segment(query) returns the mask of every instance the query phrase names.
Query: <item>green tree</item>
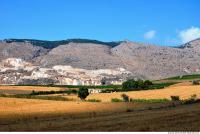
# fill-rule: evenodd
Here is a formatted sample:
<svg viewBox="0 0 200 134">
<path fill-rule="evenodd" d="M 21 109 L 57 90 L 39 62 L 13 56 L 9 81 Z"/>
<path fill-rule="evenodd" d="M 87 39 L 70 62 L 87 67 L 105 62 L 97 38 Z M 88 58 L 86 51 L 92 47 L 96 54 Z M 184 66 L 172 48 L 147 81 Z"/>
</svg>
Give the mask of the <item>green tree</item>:
<svg viewBox="0 0 200 134">
<path fill-rule="evenodd" d="M 89 95 L 88 88 L 83 87 L 79 88 L 78 95 L 78 96 L 81 100 L 85 100 L 85 98 Z"/>
<path fill-rule="evenodd" d="M 153 85 L 153 83 L 149 80 L 145 80 L 144 83 L 144 85 L 150 86 L 148 85 Z"/>
<path fill-rule="evenodd" d="M 129 96 L 125 94 L 122 94 L 121 97 L 122 97 L 124 102 L 129 102 Z"/>
</svg>

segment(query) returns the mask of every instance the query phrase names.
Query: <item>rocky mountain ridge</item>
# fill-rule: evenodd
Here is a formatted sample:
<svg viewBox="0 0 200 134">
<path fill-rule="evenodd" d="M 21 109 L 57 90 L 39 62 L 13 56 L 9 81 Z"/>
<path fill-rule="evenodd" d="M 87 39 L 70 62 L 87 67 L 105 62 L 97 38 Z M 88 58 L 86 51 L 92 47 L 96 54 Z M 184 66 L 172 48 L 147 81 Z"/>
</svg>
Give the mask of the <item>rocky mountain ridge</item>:
<svg viewBox="0 0 200 134">
<path fill-rule="evenodd" d="M 200 38 L 177 47 L 171 47 L 151 45 L 142 43 L 137 43 L 128 41 L 110 42 L 104 42 L 93 40 L 77 39 L 58 41 L 43 41 L 37 40 L 15 39 L 6 40 L 0 41 L 0 84 L 31 84 L 29 83 L 37 84 L 38 79 L 44 79 L 43 84 L 72 84 L 74 83 L 79 84 L 92 83 L 101 84 L 101 80 L 105 78 L 112 83 L 119 83 L 126 79 L 130 78 L 155 79 L 160 79 L 173 76 L 200 73 Z M 107 72 L 94 77 L 88 74 L 88 72 L 93 72 L 96 70 L 110 70 L 121 72 L 117 74 L 111 74 Z M 15 64 L 14 70 L 7 65 L 5 61 L 13 63 L 18 62 L 17 70 Z M 12 80 L 5 82 L 1 79 L 12 76 L 16 76 Z M 54 68 L 59 67 L 67 69 L 63 71 L 64 75 L 57 72 L 60 72 Z M 33 77 L 34 72 L 40 72 L 42 77 Z M 19 65 L 26 63 L 26 67 Z M 68 74 L 71 67 L 72 74 Z M 7 69 L 13 71 L 1 71 Z M 22 81 L 22 77 L 26 79 L 25 81 Z M 26 71 L 27 66 L 30 70 Z"/>
</svg>

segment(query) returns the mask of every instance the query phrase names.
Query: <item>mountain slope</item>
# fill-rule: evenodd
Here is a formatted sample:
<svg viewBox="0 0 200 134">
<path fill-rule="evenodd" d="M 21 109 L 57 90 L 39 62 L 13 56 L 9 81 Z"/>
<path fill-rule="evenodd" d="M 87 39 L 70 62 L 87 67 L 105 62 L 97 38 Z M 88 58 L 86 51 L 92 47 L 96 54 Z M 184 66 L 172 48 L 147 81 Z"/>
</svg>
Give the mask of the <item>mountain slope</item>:
<svg viewBox="0 0 200 134">
<path fill-rule="evenodd" d="M 150 45 L 140 44 L 130 42 L 126 42 L 112 49 L 113 53 L 115 53 L 124 63 L 124 64 L 129 71 L 133 72 L 137 72 L 137 74 L 149 79 L 155 79 L 164 78 L 169 76 L 173 76 L 185 74 L 190 73 L 200 73 L 198 69 L 199 69 L 200 65 L 199 63 L 200 59 L 200 53 L 197 53 L 195 48 L 189 49 L 183 49 L 168 47 Z"/>
<path fill-rule="evenodd" d="M 72 65 L 73 67 L 77 67 L 87 69 L 97 69 L 114 68 L 121 67 L 121 64 L 117 57 L 113 56 L 111 52 L 110 51 L 110 47 L 105 45 L 94 44 L 90 43 L 70 43 L 68 44 L 59 46 L 51 50 L 48 54 L 43 57 L 41 61 L 41 65 L 45 66 L 62 65 Z"/>
<path fill-rule="evenodd" d="M 51 68 L 57 65 L 71 66 L 77 68 L 92 70 L 101 69 L 110 69 L 123 68 L 128 71 L 132 72 L 132 77 L 137 77 L 147 79 L 159 79 L 174 76 L 180 75 L 200 73 L 200 38 L 185 44 L 178 48 L 149 45 L 125 41 L 123 42 L 114 42 L 110 44 L 108 43 L 92 40 L 77 40 L 53 41 L 44 41 L 44 42 L 36 40 L 21 40 L 11 39 L 13 40 L 0 41 L 0 61 L 9 58 L 20 58 L 31 63 L 40 67 Z"/>
<path fill-rule="evenodd" d="M 29 43 L 17 42 L 8 43 L 6 42 L 1 41 L 0 44 L 0 61 L 8 58 L 19 58 L 30 61 L 33 61 L 34 59 L 47 53 L 47 49 L 43 48 L 44 47 L 35 46 Z"/>
</svg>

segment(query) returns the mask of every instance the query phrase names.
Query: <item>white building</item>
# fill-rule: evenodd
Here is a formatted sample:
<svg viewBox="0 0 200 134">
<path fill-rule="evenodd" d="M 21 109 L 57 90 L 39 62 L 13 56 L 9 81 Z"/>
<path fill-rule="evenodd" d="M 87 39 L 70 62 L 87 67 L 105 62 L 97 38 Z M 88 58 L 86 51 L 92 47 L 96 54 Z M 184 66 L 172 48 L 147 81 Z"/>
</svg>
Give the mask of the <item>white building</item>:
<svg viewBox="0 0 200 134">
<path fill-rule="evenodd" d="M 88 89 L 88 92 L 91 93 L 101 93 L 102 90 L 100 89 Z"/>
</svg>

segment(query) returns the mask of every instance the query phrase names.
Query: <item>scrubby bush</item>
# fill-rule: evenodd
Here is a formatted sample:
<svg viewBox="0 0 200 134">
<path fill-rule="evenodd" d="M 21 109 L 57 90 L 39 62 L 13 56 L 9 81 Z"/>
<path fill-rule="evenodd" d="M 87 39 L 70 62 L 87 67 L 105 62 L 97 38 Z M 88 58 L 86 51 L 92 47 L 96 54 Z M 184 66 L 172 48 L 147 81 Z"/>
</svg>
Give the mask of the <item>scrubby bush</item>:
<svg viewBox="0 0 200 134">
<path fill-rule="evenodd" d="M 86 101 L 91 102 L 101 102 L 101 100 L 99 99 L 89 99 Z"/>
<path fill-rule="evenodd" d="M 15 98 L 20 98 L 31 99 L 35 99 L 48 100 L 63 101 L 70 101 L 72 100 L 65 97 L 57 96 L 39 96 L 26 94 L 22 94 L 10 95 L 0 94 L 0 97 Z"/>
<path fill-rule="evenodd" d="M 123 102 L 123 100 L 117 98 L 113 98 L 112 97 L 111 102 Z"/>
<path fill-rule="evenodd" d="M 174 101 L 180 101 L 180 97 L 178 96 L 171 96 L 171 100 Z"/>
<path fill-rule="evenodd" d="M 30 94 L 35 95 L 35 90 L 32 90 L 32 93 Z"/>
<path fill-rule="evenodd" d="M 168 102 L 171 100 L 165 99 L 132 99 L 131 97 L 130 102 L 134 102 L 145 103 L 161 103 Z"/>
<path fill-rule="evenodd" d="M 192 94 L 194 95 L 191 95 L 190 99 L 195 100 L 197 99 L 197 95 L 196 94 Z"/>
<path fill-rule="evenodd" d="M 200 83 L 200 81 L 198 80 L 193 80 L 192 84 L 195 85 L 199 85 Z"/>
<path fill-rule="evenodd" d="M 122 94 L 121 97 L 122 97 L 124 102 L 129 102 L 129 96 L 125 94 Z"/>
<path fill-rule="evenodd" d="M 85 100 L 85 98 L 89 95 L 88 88 L 82 87 L 81 87 L 78 92 L 78 96 L 81 100 Z"/>
<path fill-rule="evenodd" d="M 190 98 L 183 101 L 184 104 L 189 104 L 196 103 L 200 102 L 199 98 L 198 100 L 197 97 L 197 96 L 198 95 L 194 94 L 193 95 L 192 94 Z"/>
<path fill-rule="evenodd" d="M 61 94 L 65 93 L 70 94 L 77 94 L 77 91 L 75 90 L 67 90 L 55 91 L 51 90 L 53 91 L 39 91 L 37 92 L 33 90 L 31 94 L 29 95 L 41 95 L 54 94 Z"/>
</svg>

